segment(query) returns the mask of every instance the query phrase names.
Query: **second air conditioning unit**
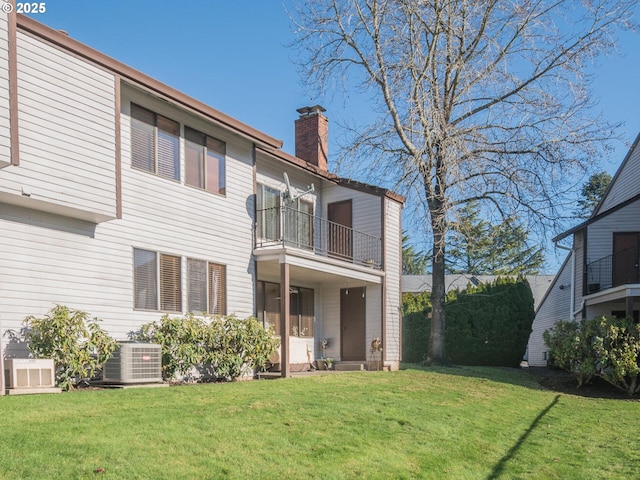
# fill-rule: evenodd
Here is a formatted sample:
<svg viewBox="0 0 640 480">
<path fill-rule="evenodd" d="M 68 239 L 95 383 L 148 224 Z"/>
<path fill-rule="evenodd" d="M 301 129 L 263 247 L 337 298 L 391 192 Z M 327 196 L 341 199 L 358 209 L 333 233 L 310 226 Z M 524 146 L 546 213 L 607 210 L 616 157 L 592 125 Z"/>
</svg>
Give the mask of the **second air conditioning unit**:
<svg viewBox="0 0 640 480">
<path fill-rule="evenodd" d="M 156 344 L 136 343 L 123 342 L 118 344 L 117 348 L 109 359 L 104 365 L 103 370 L 103 382 L 108 383 L 128 384 L 143 383 L 157 383 L 162 382 L 162 359 L 161 346 Z"/>
<path fill-rule="evenodd" d="M 5 369 L 5 387 L 11 389 L 34 389 L 51 388 L 55 387 L 55 378 L 54 361 L 51 359 L 37 359 L 9 358 L 4 361 Z"/>
</svg>

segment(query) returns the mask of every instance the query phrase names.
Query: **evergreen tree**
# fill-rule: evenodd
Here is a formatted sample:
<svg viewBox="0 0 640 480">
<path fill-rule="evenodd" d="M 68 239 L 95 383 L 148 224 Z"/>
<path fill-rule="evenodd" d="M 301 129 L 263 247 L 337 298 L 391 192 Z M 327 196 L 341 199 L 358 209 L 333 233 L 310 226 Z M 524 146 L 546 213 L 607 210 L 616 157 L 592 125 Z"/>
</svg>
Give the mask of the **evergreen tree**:
<svg viewBox="0 0 640 480">
<path fill-rule="evenodd" d="M 457 221 L 452 224 L 452 232 L 449 239 L 450 246 L 447 256 L 447 270 L 451 273 L 461 273 L 473 275 L 515 275 L 538 274 L 541 266 L 544 262 L 544 257 L 542 249 L 535 246 L 530 246 L 528 240 L 528 232 L 522 224 L 518 224 L 512 219 L 507 219 L 497 225 L 492 225 L 487 221 L 481 218 L 478 204 L 471 202 L 461 210 Z"/>
<path fill-rule="evenodd" d="M 426 269 L 429 259 L 429 257 L 422 252 L 418 252 L 415 250 L 413 245 L 409 244 L 409 236 L 403 231 L 402 242 L 402 271 L 403 275 L 425 275 Z"/>
<path fill-rule="evenodd" d="M 491 254 L 492 247 L 491 242 L 491 225 L 486 221 L 480 218 L 478 203 L 473 202 L 464 206 L 459 212 L 457 220 L 450 225 L 452 229 L 449 238 L 449 246 L 447 256 L 447 272 L 456 274 L 461 273 L 472 275 L 480 275 L 484 273 L 487 267 L 486 260 Z"/>
<path fill-rule="evenodd" d="M 578 210 L 576 210 L 576 215 L 585 219 L 591 216 L 611 181 L 611 175 L 604 171 L 591 175 L 588 181 L 583 186 L 581 190 L 581 199 L 578 200 Z"/>
</svg>

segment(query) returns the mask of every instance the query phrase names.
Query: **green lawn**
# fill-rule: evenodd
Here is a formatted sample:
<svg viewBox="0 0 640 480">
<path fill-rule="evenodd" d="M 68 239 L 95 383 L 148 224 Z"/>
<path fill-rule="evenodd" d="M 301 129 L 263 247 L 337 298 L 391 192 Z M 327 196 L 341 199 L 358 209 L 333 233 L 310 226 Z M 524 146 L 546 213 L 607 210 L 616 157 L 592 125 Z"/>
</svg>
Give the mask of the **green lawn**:
<svg viewBox="0 0 640 480">
<path fill-rule="evenodd" d="M 94 390 L 54 395 L 0 397 L 0 479 L 222 479 L 411 479 L 623 479 L 640 478 L 640 402 L 583 398 L 542 390 L 531 376 L 520 371 L 483 368 L 419 369 L 388 373 L 349 373 L 271 381 L 260 381 L 150 389 Z"/>
</svg>

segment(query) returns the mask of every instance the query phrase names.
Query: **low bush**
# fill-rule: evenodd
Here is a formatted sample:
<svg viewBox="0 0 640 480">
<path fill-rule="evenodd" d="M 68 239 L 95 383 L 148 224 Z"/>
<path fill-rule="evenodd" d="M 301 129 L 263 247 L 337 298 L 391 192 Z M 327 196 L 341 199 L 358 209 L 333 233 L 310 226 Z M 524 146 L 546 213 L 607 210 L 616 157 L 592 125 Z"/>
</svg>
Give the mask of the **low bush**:
<svg viewBox="0 0 640 480">
<path fill-rule="evenodd" d="M 98 324 L 98 318 L 91 319 L 89 314 L 60 305 L 56 305 L 43 317 L 27 316 L 23 322 L 25 326 L 21 335 L 35 358 L 50 358 L 54 360 L 56 371 L 56 384 L 65 391 L 71 389 L 81 381 L 93 377 L 103 364 L 110 356 L 116 346 L 116 341 L 109 336 Z"/>
<path fill-rule="evenodd" d="M 549 348 L 552 364 L 570 372 L 576 377 L 579 386 L 586 383 L 594 376 L 598 376 L 617 388 L 624 391 L 630 396 L 640 392 L 639 378 L 640 374 L 640 325 L 629 319 L 600 317 L 599 318 L 577 322 L 558 322 L 554 328 L 543 333 L 545 342 Z"/>
<path fill-rule="evenodd" d="M 596 373 L 596 365 L 597 361 L 594 348 L 589 339 L 595 333 L 590 331 L 595 325 L 594 321 L 589 322 L 583 320 L 579 322 L 571 321 L 558 321 L 553 330 L 544 332 L 543 337 L 546 344 L 549 348 L 550 364 L 558 368 L 571 372 L 580 386 L 590 381 Z"/>
<path fill-rule="evenodd" d="M 174 379 L 177 374 L 187 378 L 194 367 L 200 367 L 220 380 L 233 380 L 242 375 L 245 370 L 262 368 L 276 350 L 279 344 L 272 332 L 265 330 L 255 318 L 241 319 L 234 316 L 227 316 L 205 319 L 188 314 L 182 317 L 163 316 L 160 321 L 147 323 L 131 336 L 135 340 L 160 344 L 162 348 L 163 378 L 167 380 Z"/>
</svg>

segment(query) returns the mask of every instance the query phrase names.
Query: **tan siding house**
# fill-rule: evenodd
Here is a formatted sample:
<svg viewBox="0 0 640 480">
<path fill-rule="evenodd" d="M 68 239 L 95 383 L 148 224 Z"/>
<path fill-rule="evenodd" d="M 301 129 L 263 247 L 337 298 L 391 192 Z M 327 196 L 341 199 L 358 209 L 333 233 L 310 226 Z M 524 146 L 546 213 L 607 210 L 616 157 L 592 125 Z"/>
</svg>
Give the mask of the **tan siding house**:
<svg viewBox="0 0 640 480">
<path fill-rule="evenodd" d="M 338 177 L 327 170 L 326 143 L 315 149 L 311 138 L 326 142 L 326 119 L 320 106 L 301 108 L 299 121 L 307 135 L 294 156 L 281 151 L 281 142 L 21 14 L 0 17 L 0 239 L 6 247 L 0 254 L 0 333 L 19 330 L 24 316 L 44 314 L 57 303 L 90 312 L 115 339 L 124 340 L 144 323 L 159 319 L 164 314 L 255 316 L 282 339 L 280 358 L 274 365 L 286 377 L 292 370 L 308 368 L 322 353 L 322 340 L 327 340 L 326 356 L 366 366 L 373 338 L 381 338 L 386 368 L 400 367 L 400 253 L 402 197 L 387 190 Z M 26 355 L 23 345 L 11 344 L 0 334 L 0 358 Z"/>
<path fill-rule="evenodd" d="M 562 293 L 552 290 L 538 310 L 529 346 L 530 365 L 546 365 L 544 354 L 546 348 L 541 340 L 543 331 L 559 320 L 590 318 L 601 316 L 625 316 L 639 318 L 640 302 L 640 155 L 639 136 L 624 159 L 602 199 L 589 219 L 554 239 L 556 243 L 569 243 L 571 247 L 565 246 L 571 253 L 558 275 L 557 283 L 565 289 Z M 566 292 L 574 292 L 573 297 Z"/>
</svg>

